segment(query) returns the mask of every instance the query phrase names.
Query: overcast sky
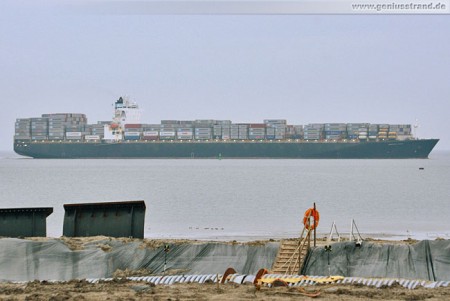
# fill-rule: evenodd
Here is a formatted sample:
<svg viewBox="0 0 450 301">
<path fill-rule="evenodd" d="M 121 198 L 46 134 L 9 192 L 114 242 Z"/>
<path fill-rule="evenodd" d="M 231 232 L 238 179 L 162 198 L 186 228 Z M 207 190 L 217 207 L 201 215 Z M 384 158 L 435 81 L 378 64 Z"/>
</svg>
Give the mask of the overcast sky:
<svg viewBox="0 0 450 301">
<path fill-rule="evenodd" d="M 450 149 L 450 15 L 171 15 L 100 13 L 94 10 L 62 10 L 57 1 L 0 1 L 0 87 L 1 95 L 0 126 L 0 150 L 12 150 L 15 118 L 39 117 L 43 113 L 69 112 L 86 114 L 90 123 L 100 120 L 110 120 L 113 113 L 112 103 L 123 94 L 138 102 L 143 111 L 142 123 L 158 123 L 162 119 L 230 119 L 236 122 L 259 122 L 268 118 L 287 119 L 290 124 L 357 122 L 414 124 L 416 117 L 419 121 L 418 137 L 423 138 L 441 138 L 436 149 Z"/>
</svg>

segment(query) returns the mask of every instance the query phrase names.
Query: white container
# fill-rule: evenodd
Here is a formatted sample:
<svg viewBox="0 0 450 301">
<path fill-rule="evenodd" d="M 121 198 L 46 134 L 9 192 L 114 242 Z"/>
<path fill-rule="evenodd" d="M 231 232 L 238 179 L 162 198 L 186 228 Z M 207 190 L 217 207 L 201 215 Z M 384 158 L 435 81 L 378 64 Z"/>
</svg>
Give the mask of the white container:
<svg viewBox="0 0 450 301">
<path fill-rule="evenodd" d="M 159 131 L 145 131 L 144 133 L 143 131 L 143 136 L 157 136 L 159 135 Z"/>
<path fill-rule="evenodd" d="M 66 137 L 80 137 L 81 139 L 82 133 L 80 132 L 66 132 Z"/>
<path fill-rule="evenodd" d="M 171 137 L 175 136 L 175 132 L 173 131 L 161 131 L 160 134 L 161 137 Z"/>
<path fill-rule="evenodd" d="M 125 132 L 125 136 L 132 137 L 140 136 L 140 132 Z"/>
</svg>

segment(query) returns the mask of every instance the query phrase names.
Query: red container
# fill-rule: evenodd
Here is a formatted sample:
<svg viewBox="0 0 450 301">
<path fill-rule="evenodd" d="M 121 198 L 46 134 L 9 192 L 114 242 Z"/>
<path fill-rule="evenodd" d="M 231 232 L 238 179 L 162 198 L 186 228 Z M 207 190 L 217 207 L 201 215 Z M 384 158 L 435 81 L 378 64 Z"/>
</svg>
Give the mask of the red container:
<svg viewBox="0 0 450 301">
<path fill-rule="evenodd" d="M 142 124 L 125 124 L 125 128 L 141 128 L 142 126 Z"/>
<path fill-rule="evenodd" d="M 158 136 L 143 136 L 143 140 L 157 140 L 158 138 Z"/>
</svg>

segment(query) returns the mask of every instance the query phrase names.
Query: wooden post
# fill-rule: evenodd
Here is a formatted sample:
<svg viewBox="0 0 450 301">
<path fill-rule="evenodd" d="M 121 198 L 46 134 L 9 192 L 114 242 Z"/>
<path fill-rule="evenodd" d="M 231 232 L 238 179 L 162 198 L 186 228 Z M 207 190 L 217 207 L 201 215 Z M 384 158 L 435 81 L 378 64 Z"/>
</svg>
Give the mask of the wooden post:
<svg viewBox="0 0 450 301">
<path fill-rule="evenodd" d="M 310 249 L 311 241 L 311 232 L 310 228 L 311 230 L 310 218 L 308 218 L 308 227 L 307 238 L 308 246 L 308 250 Z"/>
<path fill-rule="evenodd" d="M 316 247 L 316 227 L 314 227 L 314 247 Z M 314 225 L 316 225 L 316 222 L 315 215 L 313 215 L 314 219 Z M 314 201 L 314 211 L 316 211 L 316 204 Z"/>
</svg>

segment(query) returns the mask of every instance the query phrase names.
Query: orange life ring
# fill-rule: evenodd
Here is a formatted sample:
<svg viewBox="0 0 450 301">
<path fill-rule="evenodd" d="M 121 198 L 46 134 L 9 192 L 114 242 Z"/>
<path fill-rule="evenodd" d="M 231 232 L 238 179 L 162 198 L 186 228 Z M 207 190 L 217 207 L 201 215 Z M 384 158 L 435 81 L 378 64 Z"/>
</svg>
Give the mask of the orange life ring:
<svg viewBox="0 0 450 301">
<path fill-rule="evenodd" d="M 312 208 L 308 208 L 310 209 L 306 210 L 303 220 L 303 223 L 307 229 L 314 229 L 318 226 L 320 217 L 319 213 L 316 209 Z M 313 217 L 314 220 L 313 223 L 310 223 L 309 221 L 309 217 Z"/>
</svg>

